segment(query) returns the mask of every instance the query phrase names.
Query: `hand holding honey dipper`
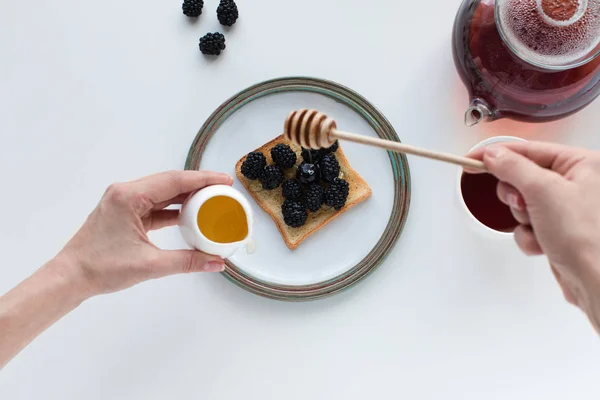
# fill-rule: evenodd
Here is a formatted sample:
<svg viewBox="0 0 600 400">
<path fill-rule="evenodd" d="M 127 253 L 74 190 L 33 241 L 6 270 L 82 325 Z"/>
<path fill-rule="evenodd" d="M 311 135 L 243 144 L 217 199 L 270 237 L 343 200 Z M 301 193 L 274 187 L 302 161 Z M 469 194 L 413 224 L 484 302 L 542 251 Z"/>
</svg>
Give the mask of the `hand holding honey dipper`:
<svg viewBox="0 0 600 400">
<path fill-rule="evenodd" d="M 556 144 L 536 142 L 515 142 L 479 149 L 467 156 L 483 161 L 491 174 L 495 175 L 500 181 L 497 188 L 497 195 L 502 202 L 509 206 L 513 215 L 520 225 L 515 229 L 515 240 L 520 249 L 528 255 L 544 255 L 548 257 L 551 268 L 561 287 L 567 300 L 580 308 L 587 314 L 595 328 L 600 332 L 600 215 L 597 211 L 600 204 L 600 152 L 574 148 Z"/>
</svg>

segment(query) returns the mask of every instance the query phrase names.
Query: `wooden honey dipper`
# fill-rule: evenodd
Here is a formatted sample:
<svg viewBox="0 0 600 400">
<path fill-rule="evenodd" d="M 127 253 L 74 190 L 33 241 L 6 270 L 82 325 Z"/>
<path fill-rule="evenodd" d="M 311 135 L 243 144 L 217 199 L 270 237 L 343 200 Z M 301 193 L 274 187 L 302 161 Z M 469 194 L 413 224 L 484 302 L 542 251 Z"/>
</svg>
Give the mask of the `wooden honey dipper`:
<svg viewBox="0 0 600 400">
<path fill-rule="evenodd" d="M 395 152 L 415 155 L 450 163 L 477 170 L 488 171 L 482 161 L 456 155 L 438 152 L 408 145 L 397 142 L 350 133 L 337 130 L 336 121 L 315 110 L 302 109 L 291 112 L 285 121 L 284 134 L 285 138 L 307 149 L 317 150 L 331 146 L 339 139 L 381 148 Z"/>
</svg>

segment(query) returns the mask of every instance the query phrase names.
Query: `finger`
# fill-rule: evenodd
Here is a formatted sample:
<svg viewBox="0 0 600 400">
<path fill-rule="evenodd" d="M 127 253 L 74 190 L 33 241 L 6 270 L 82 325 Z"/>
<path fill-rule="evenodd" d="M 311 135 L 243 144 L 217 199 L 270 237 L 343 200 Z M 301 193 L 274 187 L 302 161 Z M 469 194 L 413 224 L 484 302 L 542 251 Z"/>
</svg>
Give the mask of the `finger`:
<svg viewBox="0 0 600 400">
<path fill-rule="evenodd" d="M 530 226 L 520 225 L 515 229 L 514 236 L 515 240 L 520 249 L 527 255 L 531 256 L 540 255 L 544 253 L 536 238 Z"/>
<path fill-rule="evenodd" d="M 203 171 L 170 171 L 149 176 L 133 182 L 133 187 L 136 192 L 145 195 L 154 204 L 168 201 L 182 194 L 193 192 L 208 186 L 221 184 L 226 185 L 230 185 L 234 182 L 230 175 L 222 173 Z"/>
<path fill-rule="evenodd" d="M 511 208 L 510 209 L 512 214 L 516 221 L 517 221 L 522 225 L 531 225 L 531 223 L 529 215 L 527 211 L 522 211 Z"/>
<path fill-rule="evenodd" d="M 193 250 L 166 250 L 160 252 L 153 266 L 159 274 L 163 276 L 182 273 L 205 272 L 222 272 L 224 269 L 224 262 L 222 258 L 206 254 L 202 252 Z"/>
<path fill-rule="evenodd" d="M 505 147 L 500 145 L 494 145 L 486 148 L 483 159 L 490 172 L 500 180 L 509 184 L 522 194 L 525 199 L 532 198 L 537 198 L 542 195 L 548 190 L 557 184 L 562 182 L 559 175 L 552 171 L 541 167 L 536 163 L 520 154 L 516 153 Z"/>
<path fill-rule="evenodd" d="M 153 208 L 155 210 L 160 210 L 165 208 L 171 205 L 179 205 L 183 204 L 186 199 L 192 194 L 190 193 L 185 193 L 177 196 L 172 199 L 171 199 L 155 204 Z"/>
<path fill-rule="evenodd" d="M 530 225 L 530 218 L 523 198 L 517 190 L 510 184 L 500 181 L 497 186 L 497 197 L 505 204 L 510 207 L 511 212 L 514 218 L 522 225 Z"/>
<path fill-rule="evenodd" d="M 578 302 L 572 291 L 569 288 L 562 277 L 562 276 L 555 267 L 551 264 L 550 264 L 552 272 L 560 286 L 566 301 L 575 306 L 578 306 Z"/>
<path fill-rule="evenodd" d="M 524 200 L 521 194 L 511 185 L 505 182 L 499 181 L 497 188 L 497 196 L 503 203 L 516 210 L 522 211 L 526 210 L 526 205 Z"/>
<path fill-rule="evenodd" d="M 161 229 L 165 227 L 176 225 L 178 222 L 179 214 L 179 210 L 159 210 L 151 213 L 148 217 L 148 222 L 146 228 L 149 230 L 156 230 Z"/>
<path fill-rule="evenodd" d="M 571 147 L 554 143 L 530 141 L 524 142 L 516 141 L 514 142 L 510 142 L 502 143 L 503 146 L 514 152 L 524 156 L 540 166 L 544 168 L 552 168 L 557 161 L 562 156 L 572 156 L 583 151 L 579 149 L 574 149 Z M 467 157 L 473 158 L 479 160 L 483 160 L 487 147 L 482 147 L 467 154 Z"/>
</svg>

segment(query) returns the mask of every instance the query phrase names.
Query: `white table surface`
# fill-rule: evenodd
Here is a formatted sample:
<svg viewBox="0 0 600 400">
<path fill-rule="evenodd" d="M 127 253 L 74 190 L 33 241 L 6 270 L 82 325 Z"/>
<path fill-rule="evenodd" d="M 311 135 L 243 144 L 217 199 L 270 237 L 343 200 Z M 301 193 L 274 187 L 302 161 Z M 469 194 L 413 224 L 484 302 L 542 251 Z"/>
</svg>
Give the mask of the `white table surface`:
<svg viewBox="0 0 600 400">
<path fill-rule="evenodd" d="M 9 400 L 54 399 L 351 399 L 374 398 L 436 399 L 599 399 L 600 341 L 582 314 L 564 302 L 544 260 L 523 257 L 512 244 L 496 244 L 472 234 L 455 202 L 455 168 L 410 156 L 413 188 L 410 217 L 399 243 L 382 269 L 352 290 L 327 300 L 300 304 L 273 302 L 243 291 L 218 275 L 180 276 L 145 283 L 127 291 L 90 300 L 45 332 L 0 373 L 0 398 Z M 598 126 L 600 101 L 561 123 L 527 125 L 506 121 L 467 130 L 461 119 L 468 100 L 452 64 L 450 33 L 459 0 L 403 1 L 306 0 L 299 2 L 268 0 L 239 0 L 241 19 L 227 35 L 227 49 L 217 61 L 207 61 L 197 50 L 198 37 L 219 27 L 215 15 L 217 0 L 208 0 L 199 23 L 189 23 L 181 13 L 179 1 L 26 1 L 0 0 L 0 160 L 2 224 L 0 230 L 0 293 L 7 291 L 55 254 L 74 232 L 111 182 L 131 179 L 158 171 L 183 167 L 188 148 L 201 124 L 222 101 L 249 85 L 274 77 L 302 75 L 331 79 L 359 91 L 383 111 L 406 143 L 462 153 L 487 136 L 513 134 L 600 149 Z M 152 236 L 159 246 L 172 249 L 183 245 L 176 229 L 169 229 Z"/>
</svg>

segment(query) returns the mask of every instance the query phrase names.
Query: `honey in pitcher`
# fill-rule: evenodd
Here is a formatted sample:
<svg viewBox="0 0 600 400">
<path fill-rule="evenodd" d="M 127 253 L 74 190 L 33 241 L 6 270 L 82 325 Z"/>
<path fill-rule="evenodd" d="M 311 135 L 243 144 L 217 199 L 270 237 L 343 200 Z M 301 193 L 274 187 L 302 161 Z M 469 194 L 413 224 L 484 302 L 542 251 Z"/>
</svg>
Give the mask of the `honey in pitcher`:
<svg viewBox="0 0 600 400">
<path fill-rule="evenodd" d="M 209 240 L 216 243 L 232 243 L 244 240 L 248 234 L 248 226 L 247 217 L 244 209 L 240 203 L 231 197 L 225 196 L 215 196 L 203 203 L 198 212 L 197 221 L 198 226 L 202 234 Z"/>
</svg>

